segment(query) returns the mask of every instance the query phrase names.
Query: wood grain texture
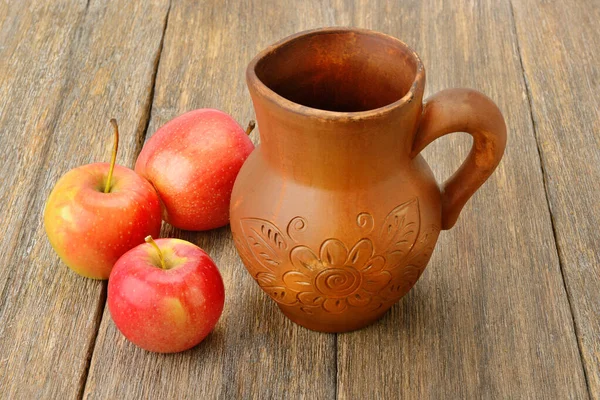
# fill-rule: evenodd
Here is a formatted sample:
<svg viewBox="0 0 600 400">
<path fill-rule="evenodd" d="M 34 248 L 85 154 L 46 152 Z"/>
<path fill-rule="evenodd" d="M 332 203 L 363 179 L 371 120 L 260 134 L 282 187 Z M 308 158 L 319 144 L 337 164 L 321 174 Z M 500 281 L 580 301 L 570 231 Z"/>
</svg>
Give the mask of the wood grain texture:
<svg viewBox="0 0 600 400">
<path fill-rule="evenodd" d="M 163 237 L 179 237 L 197 244 L 211 255 L 219 267 L 225 283 L 226 297 L 224 312 L 213 333 L 199 346 L 189 351 L 173 355 L 158 355 L 143 351 L 126 341 L 112 322 L 108 308 L 104 313 L 97 340 L 84 397 L 89 398 L 262 398 L 288 398 L 327 399 L 335 396 L 336 364 L 335 336 L 311 332 L 292 323 L 285 318 L 254 282 L 244 268 L 233 244 L 229 227 L 204 233 L 183 232 L 166 226 L 162 233 Z M 188 110 L 207 107 L 220 109 L 230 114 L 244 126 L 254 116 L 245 81 L 245 67 L 257 52 L 273 42 L 298 31 L 334 23 L 331 9 L 314 7 L 303 2 L 256 1 L 252 2 L 172 1 L 157 79 L 148 136 L 169 120 Z M 255 132 L 251 135 L 255 142 L 259 135 Z"/>
<path fill-rule="evenodd" d="M 596 28 L 600 6 L 592 1 L 551 2 L 514 0 L 515 27 L 509 0 L 458 2 L 436 0 L 296 2 L 288 1 L 209 1 L 157 0 L 140 2 L 64 1 L 0 2 L 0 210 L 0 346 L 0 398 L 177 398 L 588 398 L 600 398 L 599 206 L 596 197 L 600 193 L 599 34 Z M 218 264 L 227 286 L 224 315 L 213 333 L 198 348 L 176 355 L 155 355 L 136 348 L 117 331 L 104 304 L 105 284 L 78 277 L 60 262 L 46 240 L 41 219 L 44 202 L 56 180 L 70 168 L 110 157 L 110 116 L 120 120 L 122 139 L 118 162 L 131 167 L 144 139 L 169 119 L 185 111 L 201 107 L 221 108 L 244 125 L 254 116 L 243 72 L 250 59 L 267 45 L 299 30 L 332 25 L 351 25 L 379 30 L 401 38 L 418 51 L 428 71 L 428 94 L 449 87 L 473 87 L 497 101 L 506 118 L 510 136 L 505 158 L 497 171 L 467 205 L 454 229 L 442 234 L 427 271 L 413 290 L 380 322 L 364 330 L 336 336 L 308 331 L 289 322 L 246 273 L 234 248 L 228 227 L 205 233 L 182 232 L 165 226 L 163 236 L 181 237 L 205 248 Z M 450 175 L 465 157 L 470 144 L 465 134 L 440 139 L 424 151 L 439 179 Z M 167 15 L 168 25 L 160 52 Z"/>
<path fill-rule="evenodd" d="M 79 277 L 60 262 L 45 237 L 42 220 L 43 209 L 46 198 L 59 177 L 75 166 L 109 158 L 111 142 L 110 116 L 120 121 L 122 134 L 121 149 L 117 162 L 131 166 L 148 118 L 151 89 L 167 6 L 162 0 L 137 5 L 124 1 L 107 3 L 59 2 L 1 2 L 0 7 L 0 154 L 2 160 L 0 202 L 4 216 L 0 219 L 0 260 L 3 266 L 0 270 L 0 392 L 2 398 L 77 398 L 85 382 L 89 360 L 104 303 L 104 283 Z"/>
<path fill-rule="evenodd" d="M 393 3 L 366 1 L 356 5 L 349 24 L 384 31 L 405 40 L 421 54 L 428 76 L 427 92 L 431 94 L 448 87 L 472 87 L 484 92 L 498 103 L 507 120 L 509 139 L 505 156 L 497 171 L 470 201 L 453 229 L 442 233 L 429 266 L 415 288 L 379 323 L 362 331 L 338 335 L 339 398 L 485 398 L 489 399 L 518 398 L 587 398 L 588 394 L 555 245 L 516 41 L 510 6 L 507 1 L 451 2 L 430 0 Z M 470 146 L 464 135 L 457 134 L 437 142 L 426 149 L 425 155 L 439 178 L 450 176 L 466 156 Z"/>
<path fill-rule="evenodd" d="M 600 17 L 600 3 L 596 1 L 558 2 L 528 1 L 513 1 L 514 12 L 523 65 L 528 84 L 533 120 L 545 176 L 545 183 L 553 219 L 560 259 L 574 317 L 577 335 L 587 376 L 590 393 L 594 399 L 600 399 L 600 229 L 600 123 L 600 32 L 598 24 Z"/>
</svg>

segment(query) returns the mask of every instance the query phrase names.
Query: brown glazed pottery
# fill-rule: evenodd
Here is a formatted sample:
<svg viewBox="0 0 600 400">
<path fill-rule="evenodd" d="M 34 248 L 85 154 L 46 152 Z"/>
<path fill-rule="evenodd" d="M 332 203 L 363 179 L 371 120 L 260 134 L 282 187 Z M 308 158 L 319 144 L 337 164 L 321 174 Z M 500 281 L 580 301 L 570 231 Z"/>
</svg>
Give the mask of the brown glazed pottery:
<svg viewBox="0 0 600 400">
<path fill-rule="evenodd" d="M 261 52 L 247 67 L 247 80 L 260 130 L 261 144 L 249 157 L 237 177 L 231 200 L 231 227 L 240 256 L 253 278 L 291 320 L 309 329 L 328 332 L 342 332 L 361 328 L 377 320 L 415 284 L 429 260 L 441 229 L 451 229 L 465 203 L 493 172 L 502 157 L 506 141 L 506 127 L 499 109 L 488 97 L 471 89 L 450 89 L 439 92 L 423 103 L 425 71 L 417 54 L 401 41 L 383 34 L 361 29 L 327 28 L 300 33 L 287 38 Z M 473 136 L 472 150 L 458 171 L 439 187 L 428 165 L 419 153 L 432 141 L 446 134 L 463 131 Z"/>
</svg>

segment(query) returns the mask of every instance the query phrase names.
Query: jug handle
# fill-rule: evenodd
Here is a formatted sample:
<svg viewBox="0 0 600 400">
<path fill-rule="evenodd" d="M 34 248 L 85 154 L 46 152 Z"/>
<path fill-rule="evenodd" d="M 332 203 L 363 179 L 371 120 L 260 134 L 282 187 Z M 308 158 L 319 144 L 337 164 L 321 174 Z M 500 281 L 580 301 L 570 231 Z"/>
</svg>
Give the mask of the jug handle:
<svg viewBox="0 0 600 400">
<path fill-rule="evenodd" d="M 469 89 L 460 89 L 456 88 L 441 91 L 432 96 L 425 102 L 419 126 L 414 138 L 411 154 L 411 158 L 415 157 L 428 145 L 436 139 L 447 134 L 455 132 L 468 132 L 473 138 L 473 144 L 470 153 L 459 168 L 441 187 L 442 213 L 442 229 L 447 230 L 454 226 L 462 209 L 468 200 L 493 172 L 502 158 L 506 144 L 506 127 L 504 119 L 500 111 L 494 102 L 482 93 Z"/>
</svg>

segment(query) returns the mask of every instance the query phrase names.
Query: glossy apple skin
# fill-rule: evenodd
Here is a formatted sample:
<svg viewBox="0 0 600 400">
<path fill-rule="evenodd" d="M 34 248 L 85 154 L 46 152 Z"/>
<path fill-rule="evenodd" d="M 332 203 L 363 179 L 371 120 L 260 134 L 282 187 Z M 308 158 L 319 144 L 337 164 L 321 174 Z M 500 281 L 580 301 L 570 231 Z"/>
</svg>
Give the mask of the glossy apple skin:
<svg viewBox="0 0 600 400">
<path fill-rule="evenodd" d="M 212 229 L 226 225 L 229 221 L 229 206 L 233 184 L 242 165 L 254 147 L 245 132 L 233 118 L 219 110 L 209 109 L 198 109 L 184 114 L 170 121 L 159 129 L 144 146 L 136 162 L 135 171 L 149 180 L 158 192 L 163 204 L 163 219 L 179 229 L 199 231 Z"/>
<path fill-rule="evenodd" d="M 149 182 L 128 168 L 115 164 L 110 193 L 102 193 L 109 169 L 109 163 L 94 163 L 72 169 L 59 179 L 48 198 L 44 212 L 44 226 L 51 245 L 65 264 L 80 275 L 95 279 L 107 279 L 116 261 L 127 251 L 144 242 L 147 235 L 159 236 L 161 224 L 161 214 L 160 203 L 157 193 Z"/>
<path fill-rule="evenodd" d="M 201 249 L 191 243 L 178 239 L 159 239 L 155 241 L 163 253 L 166 263 L 171 269 L 161 269 L 156 249 L 149 244 L 143 244 L 134 248 L 122 256 L 115 265 L 110 277 L 108 287 L 108 305 L 114 323 L 127 339 L 145 350 L 164 353 L 170 353 L 184 351 L 200 343 L 213 329 L 222 313 L 224 302 L 224 286 L 220 273 L 211 258 Z"/>
</svg>

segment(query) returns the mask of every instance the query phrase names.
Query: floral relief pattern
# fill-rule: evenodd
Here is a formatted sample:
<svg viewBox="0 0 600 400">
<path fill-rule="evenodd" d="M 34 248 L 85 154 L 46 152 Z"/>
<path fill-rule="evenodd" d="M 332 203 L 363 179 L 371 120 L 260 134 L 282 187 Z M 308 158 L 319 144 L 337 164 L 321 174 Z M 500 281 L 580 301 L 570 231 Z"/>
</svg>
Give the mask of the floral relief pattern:
<svg viewBox="0 0 600 400">
<path fill-rule="evenodd" d="M 372 311 L 394 303 L 410 289 L 420 276 L 433 251 L 439 228 L 434 225 L 420 235 L 420 212 L 416 198 L 397 207 L 387 215 L 379 231 L 375 230 L 375 238 L 363 238 L 350 247 L 335 238 L 326 239 L 317 250 L 296 242 L 294 233 L 307 229 L 307 223 L 302 217 L 296 217 L 289 223 L 285 234 L 269 221 L 253 218 L 241 219 L 241 225 L 245 243 L 236 236 L 236 245 L 245 264 L 252 265 L 253 276 L 265 292 L 277 302 L 290 306 L 298 306 L 305 313 L 312 314 L 319 309 L 329 313 L 341 313 L 352 307 Z M 370 214 L 361 212 L 357 218 L 357 228 L 375 229 L 375 224 Z M 383 249 L 377 252 L 374 246 L 374 242 Z M 258 262 L 249 262 L 252 258 Z"/>
<path fill-rule="evenodd" d="M 283 281 L 287 287 L 298 293 L 297 298 L 305 307 L 305 311 L 310 312 L 310 307 L 322 307 L 327 311 L 333 313 L 343 312 L 348 306 L 362 307 L 368 305 L 374 295 L 383 289 L 391 281 L 391 275 L 388 271 L 384 271 L 385 259 L 381 256 L 374 255 L 372 242 L 368 239 L 362 239 L 349 250 L 342 242 L 336 239 L 328 239 L 322 244 L 319 255 L 315 254 L 310 248 L 301 245 L 294 248 L 290 255 L 291 261 L 296 270 L 283 273 Z"/>
</svg>

